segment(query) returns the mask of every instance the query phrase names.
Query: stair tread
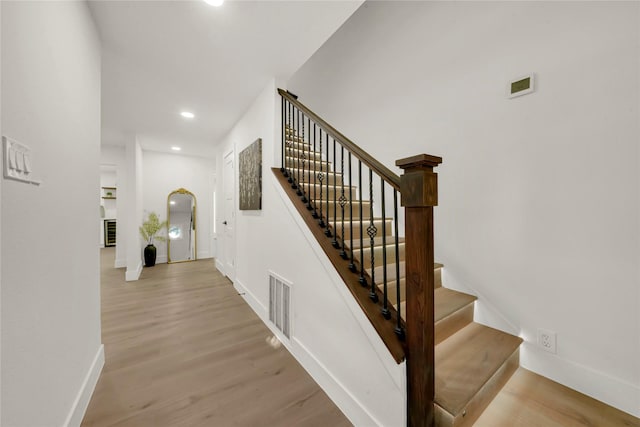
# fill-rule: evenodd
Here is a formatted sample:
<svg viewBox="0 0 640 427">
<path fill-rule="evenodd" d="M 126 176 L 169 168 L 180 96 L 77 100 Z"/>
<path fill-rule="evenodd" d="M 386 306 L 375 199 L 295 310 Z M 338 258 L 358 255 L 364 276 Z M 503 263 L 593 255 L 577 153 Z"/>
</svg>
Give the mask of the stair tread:
<svg viewBox="0 0 640 427">
<path fill-rule="evenodd" d="M 372 220 L 375 225 L 378 229 L 382 229 L 382 218 L 378 217 L 368 218 L 362 221 L 362 225 L 363 225 L 365 230 L 370 225 Z M 353 224 L 353 228 L 360 228 L 360 221 L 353 221 L 352 225 L 346 222 L 345 221 L 344 227 L 348 230 Z M 391 219 L 386 217 L 385 221 L 391 224 Z M 365 234 L 364 239 L 366 240 L 370 237 Z"/>
<path fill-rule="evenodd" d="M 387 263 L 388 281 L 396 281 L 395 270 L 396 270 L 395 263 L 391 262 Z M 400 278 L 405 277 L 405 261 L 400 261 Z M 376 277 L 382 277 L 383 267 L 383 266 L 376 267 L 375 272 Z M 438 263 L 434 263 L 434 269 L 442 268 L 443 264 Z M 369 275 L 371 275 L 371 269 L 367 268 L 366 270 Z"/>
<path fill-rule="evenodd" d="M 352 191 L 357 190 L 357 187 L 355 186 L 349 186 L 349 185 L 345 183 L 344 188 L 346 193 L 350 188 Z M 321 185 L 324 189 L 326 187 L 326 183 L 321 184 L 319 183 L 311 183 L 310 186 L 313 187 L 315 187 L 314 186 L 319 188 Z M 336 190 L 341 190 L 341 185 L 336 185 Z M 332 185 L 329 186 L 332 187 Z"/>
<path fill-rule="evenodd" d="M 435 351 L 435 400 L 437 404 L 455 417 L 464 409 L 466 405 L 503 364 L 518 348 L 522 341 L 520 338 L 477 323 L 471 323 L 436 346 Z"/>
<path fill-rule="evenodd" d="M 285 156 L 287 160 L 292 160 L 294 161 L 299 160 L 301 163 L 303 159 L 307 162 L 326 163 L 330 163 L 332 162 L 323 159 L 313 160 L 312 160 L 308 158 L 302 159 L 301 157 L 298 157 L 287 155 Z"/>
<path fill-rule="evenodd" d="M 450 289 L 442 287 L 434 289 L 435 312 L 434 319 L 436 323 L 448 316 L 465 307 L 469 304 L 475 301 L 477 297 Z M 406 308 L 406 301 L 401 301 L 401 309 L 402 317 L 405 318 Z"/>
<path fill-rule="evenodd" d="M 393 281 L 388 281 L 388 290 L 389 296 L 388 301 L 392 304 L 395 309 L 397 309 L 397 303 L 396 288 L 395 290 L 396 284 L 396 280 L 391 280 Z M 406 288 L 406 279 L 401 277 L 400 282 L 400 286 L 401 308 L 401 316 L 404 321 L 404 312 L 405 304 L 404 299 Z M 378 287 L 382 293 L 383 292 L 384 284 L 378 284 Z"/>
<path fill-rule="evenodd" d="M 345 204 L 345 210 L 349 209 L 348 205 L 350 201 L 353 205 L 358 205 L 362 202 L 361 201 L 356 199 L 356 200 L 351 201 L 347 199 L 346 203 Z M 340 202 L 337 198 L 335 201 L 332 197 L 330 200 L 323 200 L 323 204 L 327 204 L 327 203 L 332 205 L 337 202 L 338 206 Z M 367 205 L 368 206 L 370 205 L 370 201 L 366 200 L 362 201 L 363 206 Z M 338 208 L 340 208 L 339 205 Z M 368 235 L 367 238 L 368 240 Z"/>
<path fill-rule="evenodd" d="M 304 169 L 295 167 L 288 167 L 287 169 L 291 171 L 293 171 L 297 173 L 297 171 L 302 171 L 309 172 L 309 169 L 307 168 Z M 342 173 L 334 171 L 323 171 L 322 170 L 323 174 L 337 175 L 342 175 Z"/>
<path fill-rule="evenodd" d="M 383 244 L 383 237 L 379 236 L 374 238 L 374 247 L 381 247 Z M 363 237 L 363 243 L 364 249 L 370 248 L 370 240 L 366 233 Z M 386 245 L 391 246 L 395 244 L 396 239 L 392 236 L 386 236 Z M 354 239 L 353 244 L 353 250 L 360 249 L 360 243 L 359 239 Z M 402 237 L 397 240 L 399 244 L 405 242 L 405 238 Z"/>
<path fill-rule="evenodd" d="M 286 161 L 287 165 L 293 165 L 300 169 L 307 170 L 311 172 L 325 172 L 331 170 L 331 163 L 323 160 L 316 160 L 306 159 L 291 157 L 286 157 Z M 315 169 L 313 168 L 315 164 Z"/>
<path fill-rule="evenodd" d="M 439 321 L 478 299 L 476 296 L 471 295 L 443 287 L 441 287 L 434 290 L 435 298 L 435 322 Z"/>
</svg>

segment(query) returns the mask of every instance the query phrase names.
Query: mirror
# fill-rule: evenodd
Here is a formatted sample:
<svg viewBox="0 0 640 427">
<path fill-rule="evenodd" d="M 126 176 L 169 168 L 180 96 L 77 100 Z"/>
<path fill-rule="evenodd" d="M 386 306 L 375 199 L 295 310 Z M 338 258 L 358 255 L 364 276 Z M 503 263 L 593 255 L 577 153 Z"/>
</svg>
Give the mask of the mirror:
<svg viewBox="0 0 640 427">
<path fill-rule="evenodd" d="M 167 216 L 168 220 L 168 246 L 167 250 L 169 263 L 192 261 L 196 260 L 196 199 L 194 194 L 183 188 L 181 188 L 169 194 L 167 208 L 168 212 Z"/>
</svg>

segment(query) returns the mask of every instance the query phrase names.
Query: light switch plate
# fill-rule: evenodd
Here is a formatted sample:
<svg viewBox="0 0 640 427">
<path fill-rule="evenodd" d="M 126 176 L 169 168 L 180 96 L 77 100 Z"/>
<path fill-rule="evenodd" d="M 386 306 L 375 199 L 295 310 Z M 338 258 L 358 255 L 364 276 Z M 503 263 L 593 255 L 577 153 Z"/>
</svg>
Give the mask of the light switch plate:
<svg viewBox="0 0 640 427">
<path fill-rule="evenodd" d="M 33 179 L 32 174 L 32 154 L 30 148 L 10 138 L 3 136 L 3 174 L 5 178 L 32 184 L 39 186 L 40 182 Z"/>
</svg>

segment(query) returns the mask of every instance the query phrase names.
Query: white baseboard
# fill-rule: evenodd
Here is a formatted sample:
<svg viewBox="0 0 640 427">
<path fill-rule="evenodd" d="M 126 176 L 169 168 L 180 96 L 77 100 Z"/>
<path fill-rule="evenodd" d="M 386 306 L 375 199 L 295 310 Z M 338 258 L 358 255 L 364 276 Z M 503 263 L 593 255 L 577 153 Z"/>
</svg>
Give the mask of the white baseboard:
<svg viewBox="0 0 640 427">
<path fill-rule="evenodd" d="M 115 268 L 126 268 L 126 259 L 116 259 L 114 265 Z"/>
<path fill-rule="evenodd" d="M 527 369 L 589 396 L 634 416 L 640 418 L 640 387 L 571 361 L 539 349 L 529 343 L 525 342 L 521 345 L 520 358 L 520 365 Z"/>
<path fill-rule="evenodd" d="M 224 268 L 222 264 L 219 259 L 216 258 L 215 261 L 215 266 L 217 270 L 224 274 Z"/>
<path fill-rule="evenodd" d="M 234 283 L 234 287 L 263 322 L 279 339 L 291 354 L 313 378 L 354 425 L 371 426 L 383 426 L 369 412 L 349 390 L 310 352 L 306 346 L 294 337 L 289 342 L 268 320 L 268 313 L 266 307 L 237 279 Z"/>
<path fill-rule="evenodd" d="M 168 258 L 165 254 L 161 256 L 157 256 L 156 259 L 156 264 L 168 263 Z M 197 260 L 206 259 L 212 258 L 208 255 L 208 252 L 200 252 L 198 255 Z"/>
<path fill-rule="evenodd" d="M 245 300 L 254 311 L 262 320 L 266 325 L 268 320 L 267 313 L 267 307 L 262 303 L 259 300 L 247 287 L 236 278 L 236 281 L 233 283 L 235 288 L 238 292 Z"/>
<path fill-rule="evenodd" d="M 104 345 L 101 344 L 87 373 L 69 414 L 63 426 L 66 427 L 79 427 L 83 419 L 90 400 L 95 388 L 105 362 Z"/>
<path fill-rule="evenodd" d="M 125 276 L 125 280 L 128 281 L 137 281 L 139 278 L 141 274 L 143 266 L 142 261 L 140 261 L 134 270 L 130 270 L 128 267 Z"/>
</svg>

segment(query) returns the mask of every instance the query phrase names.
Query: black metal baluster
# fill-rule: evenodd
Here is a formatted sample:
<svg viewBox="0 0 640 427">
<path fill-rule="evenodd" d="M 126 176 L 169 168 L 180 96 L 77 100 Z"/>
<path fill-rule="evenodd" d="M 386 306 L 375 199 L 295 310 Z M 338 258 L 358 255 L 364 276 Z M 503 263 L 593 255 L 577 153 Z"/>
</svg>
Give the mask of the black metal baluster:
<svg viewBox="0 0 640 427">
<path fill-rule="evenodd" d="M 367 229 L 367 233 L 370 238 L 371 262 L 371 280 L 369 297 L 370 297 L 372 301 L 377 302 L 378 298 L 376 291 L 375 276 L 375 261 L 374 250 L 375 238 L 377 234 L 377 228 L 374 223 L 373 202 L 373 172 L 371 168 L 369 168 L 369 172 L 370 214 L 370 224 Z"/>
<path fill-rule="evenodd" d="M 304 189 L 306 177 L 306 171 L 305 167 L 306 163 L 306 155 L 304 151 L 304 143 L 303 141 L 301 149 L 301 146 L 299 142 L 298 147 L 298 153 L 303 153 L 296 156 L 296 161 L 302 164 L 302 176 L 301 183 L 298 187 L 297 195 L 302 197 L 302 202 L 305 203 L 307 202 L 306 195 Z M 305 141 L 304 115 L 300 110 L 298 120 L 299 126 L 301 123 L 301 136 L 302 140 Z"/>
<path fill-rule="evenodd" d="M 387 265 L 387 258 L 386 235 L 386 222 L 385 199 L 385 181 L 381 176 L 381 199 L 382 221 L 382 244 L 383 266 L 383 303 L 382 314 L 386 319 L 390 318 L 391 314 L 388 308 L 388 294 Z"/>
<path fill-rule="evenodd" d="M 285 177 L 289 175 L 286 170 L 285 159 L 286 135 L 286 131 L 285 120 L 286 120 L 285 113 L 285 99 L 281 97 L 281 130 L 282 134 L 281 155 L 281 171 Z"/>
<path fill-rule="evenodd" d="M 396 293 L 397 315 L 395 331 L 396 335 L 402 339 L 404 339 L 405 335 L 401 320 L 401 306 L 400 283 L 400 268 L 399 253 L 398 214 L 398 199 L 397 195 L 398 191 L 394 188 L 394 221 L 395 243 L 395 255 L 396 277 Z"/>
<path fill-rule="evenodd" d="M 329 192 L 329 181 L 330 181 L 329 177 L 330 173 L 328 165 L 329 159 L 329 136 L 330 135 L 326 134 L 326 148 L 327 156 L 326 154 L 327 164 L 326 170 L 327 176 L 327 181 L 326 190 L 327 194 L 326 209 L 326 224 L 325 235 L 331 238 L 332 234 L 330 224 L 330 217 L 329 212 L 330 207 L 329 200 L 330 199 Z M 334 187 L 335 185 L 335 170 L 334 172 Z M 335 197 L 335 191 L 334 194 Z"/>
<path fill-rule="evenodd" d="M 287 170 L 289 171 L 288 176 L 288 182 L 293 185 L 294 179 L 294 174 L 292 169 L 292 165 L 289 164 L 289 159 L 291 155 L 291 152 L 293 148 L 293 132 L 292 115 L 293 117 L 292 109 L 293 107 L 291 103 L 288 103 L 288 113 L 287 117 L 289 132 L 288 130 L 287 143 L 288 148 L 285 159 L 285 163 L 287 164 Z"/>
<path fill-rule="evenodd" d="M 336 142 L 333 138 L 333 169 L 334 173 L 333 194 L 334 192 L 333 201 L 333 237 L 332 244 L 335 248 L 339 248 L 339 244 L 337 240 L 337 208 L 338 202 L 336 190 L 336 180 L 337 176 L 336 169 Z"/>
<path fill-rule="evenodd" d="M 345 226 L 344 221 L 345 211 L 345 207 L 347 200 L 345 196 L 344 181 L 344 146 L 341 145 L 341 173 L 342 177 L 341 184 L 341 196 L 339 200 L 340 205 L 341 209 L 341 239 L 342 243 L 341 248 L 340 255 L 344 260 L 348 259 L 345 244 Z"/>
<path fill-rule="evenodd" d="M 290 159 L 289 161 L 292 163 L 292 166 L 296 171 L 292 185 L 292 189 L 298 189 L 298 184 L 300 181 L 300 169 L 295 156 L 295 148 L 299 146 L 298 141 L 298 127 L 297 118 L 298 114 L 297 109 L 294 105 L 292 121 L 293 125 L 293 136 L 292 134 L 293 147 Z"/>
<path fill-rule="evenodd" d="M 349 268 L 352 272 L 356 272 L 356 267 L 354 261 L 353 233 L 353 196 L 352 173 L 352 164 L 351 153 L 349 150 L 348 157 L 348 161 L 349 165 L 348 169 L 349 179 L 349 198 L 350 214 L 349 223 L 350 237 L 349 235 L 350 243 L 349 247 L 350 251 L 350 261 Z"/>
<path fill-rule="evenodd" d="M 317 193 L 317 181 L 318 174 L 316 170 L 316 165 L 314 162 L 314 168 L 313 191 L 313 211 L 312 216 L 317 219 L 319 217 L 317 209 L 318 204 Z M 314 161 L 315 163 L 318 151 L 316 149 L 316 135 L 317 131 L 316 124 L 314 121 L 313 128 L 313 145 Z M 322 192 L 321 180 L 320 181 L 320 196 Z M 322 170 L 322 163 L 320 163 L 320 171 Z M 320 162 L 322 159 L 320 155 Z"/>
<path fill-rule="evenodd" d="M 315 142 L 314 145 L 314 153 L 311 152 L 311 129 L 310 118 L 307 118 L 307 128 L 309 132 L 308 141 L 309 148 L 308 153 L 309 162 L 313 162 L 313 175 L 311 170 L 311 166 L 309 164 L 309 177 L 307 185 L 307 189 L 306 193 L 307 199 L 307 209 L 310 211 L 314 209 L 312 205 L 312 200 L 311 187 L 312 177 L 315 177 L 316 170 L 315 147 Z M 315 179 L 313 179 L 314 183 L 315 184 Z M 315 191 L 315 185 L 314 189 Z"/>
<path fill-rule="evenodd" d="M 359 159 L 358 164 L 359 186 L 359 227 L 360 249 L 360 274 L 359 281 L 362 286 L 367 286 L 366 277 L 365 279 L 364 273 L 365 269 L 364 264 L 364 257 L 363 230 L 363 198 L 362 175 L 362 163 Z"/>
<path fill-rule="evenodd" d="M 319 213 L 319 226 L 324 229 L 325 225 L 322 208 L 323 200 L 323 181 L 326 174 L 328 183 L 328 176 L 326 172 L 321 169 L 318 175 L 318 180 L 320 184 L 320 190 Z M 319 149 L 321 160 L 322 158 L 322 141 L 323 143 L 322 134 L 322 130 L 320 127 L 320 145 Z"/>
</svg>

